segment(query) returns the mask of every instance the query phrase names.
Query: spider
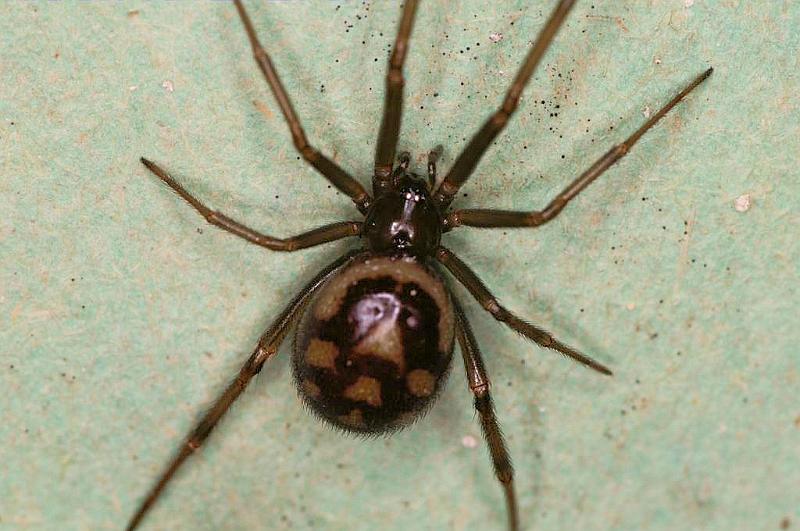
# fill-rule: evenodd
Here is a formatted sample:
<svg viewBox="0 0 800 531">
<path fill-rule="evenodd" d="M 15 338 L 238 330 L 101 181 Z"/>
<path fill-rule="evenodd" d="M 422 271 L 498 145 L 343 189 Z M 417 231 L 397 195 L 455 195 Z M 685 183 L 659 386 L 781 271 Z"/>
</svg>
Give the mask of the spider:
<svg viewBox="0 0 800 531">
<path fill-rule="evenodd" d="M 710 67 L 691 82 L 623 142 L 610 149 L 539 211 L 512 211 L 481 209 L 450 210 L 451 202 L 517 108 L 524 89 L 576 0 L 559 0 L 521 66 L 502 103 L 467 144 L 437 187 L 437 167 L 441 146 L 429 151 L 426 178 L 410 171 L 410 154 L 396 152 L 402 114 L 403 70 L 418 1 L 406 0 L 387 70 L 384 107 L 374 159 L 372 194 L 337 164 L 309 144 L 301 124 L 267 52 L 260 43 L 241 0 L 233 0 L 258 64 L 288 125 L 295 148 L 303 158 L 340 191 L 349 196 L 365 219 L 329 224 L 286 239 L 266 235 L 206 206 L 157 164 L 141 157 L 141 162 L 210 223 L 252 243 L 276 251 L 290 252 L 350 237 L 360 237 L 362 245 L 332 262 L 301 290 L 266 331 L 236 377 L 197 424 L 130 520 L 127 530 L 136 528 L 184 461 L 198 449 L 262 367 L 276 353 L 292 325 L 297 325 L 291 368 L 300 396 L 310 410 L 325 422 L 346 432 L 371 435 L 390 434 L 412 423 L 426 412 L 443 386 L 450 366 L 455 341 L 459 344 L 468 382 L 497 479 L 504 490 L 509 529 L 518 530 L 519 520 L 511 460 L 493 406 L 489 380 L 480 350 L 460 302 L 443 279 L 442 268 L 458 280 L 491 316 L 541 347 L 554 350 L 604 375 L 613 375 L 610 369 L 507 310 L 465 263 L 441 243 L 442 234 L 460 227 L 537 227 L 554 219 L 573 198 L 629 152 L 642 135 L 714 71 Z"/>
</svg>

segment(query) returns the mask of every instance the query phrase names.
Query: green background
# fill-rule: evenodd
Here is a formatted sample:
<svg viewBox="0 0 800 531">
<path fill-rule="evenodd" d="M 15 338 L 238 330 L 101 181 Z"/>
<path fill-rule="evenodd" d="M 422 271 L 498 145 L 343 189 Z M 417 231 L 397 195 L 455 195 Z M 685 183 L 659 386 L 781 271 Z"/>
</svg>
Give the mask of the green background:
<svg viewBox="0 0 800 531">
<path fill-rule="evenodd" d="M 523 98 L 519 112 L 480 166 L 456 205 L 538 208 L 700 71 L 713 64 L 716 73 L 550 225 L 534 230 L 459 229 L 444 239 L 512 309 L 615 368 L 615 378 L 603 378 L 518 338 L 469 302 L 467 307 L 493 379 L 497 408 L 514 460 L 525 529 L 774 529 L 800 527 L 799 276 L 800 5 L 791 1 L 583 1 L 575 8 Z M 141 154 L 160 162 L 203 200 L 253 227 L 281 236 L 358 215 L 352 204 L 298 159 L 276 106 L 252 60 L 242 26 L 228 3 L 9 2 L 0 18 L 0 508 L 0 529 L 120 529 L 199 413 L 232 377 L 274 315 L 313 273 L 355 242 L 340 242 L 290 255 L 267 252 L 209 226 L 138 164 Z M 330 431 L 303 410 L 290 380 L 288 343 L 256 380 L 200 454 L 191 460 L 147 521 L 149 529 L 503 529 L 505 508 L 480 436 L 461 367 L 456 365 L 445 393 L 424 421 L 390 439 L 358 440 Z M 400 10 L 395 2 L 251 2 L 253 20 L 290 92 L 311 142 L 367 183 L 379 120 L 385 63 Z M 513 0 L 446 2 L 422 1 L 408 61 L 406 111 L 400 142 L 422 170 L 425 150 L 441 142 L 446 170 L 471 133 L 498 102 L 554 2 Z M 740 213 L 733 202 L 748 193 L 752 206 Z"/>
</svg>

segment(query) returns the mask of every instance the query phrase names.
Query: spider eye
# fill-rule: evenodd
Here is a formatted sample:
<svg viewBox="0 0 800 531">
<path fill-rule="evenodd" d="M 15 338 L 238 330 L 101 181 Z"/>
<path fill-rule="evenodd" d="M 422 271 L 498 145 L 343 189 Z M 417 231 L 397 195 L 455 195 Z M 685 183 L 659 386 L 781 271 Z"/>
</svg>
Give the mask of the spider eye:
<svg viewBox="0 0 800 531">
<path fill-rule="evenodd" d="M 410 242 L 409 234 L 406 232 L 401 232 L 393 235 L 393 244 L 398 248 L 405 248 L 409 246 Z"/>
</svg>

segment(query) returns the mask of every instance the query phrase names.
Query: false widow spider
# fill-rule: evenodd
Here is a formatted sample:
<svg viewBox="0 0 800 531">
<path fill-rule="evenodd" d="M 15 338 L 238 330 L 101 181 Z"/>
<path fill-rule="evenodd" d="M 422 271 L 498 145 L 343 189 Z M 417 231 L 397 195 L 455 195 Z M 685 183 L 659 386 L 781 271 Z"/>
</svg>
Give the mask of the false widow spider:
<svg viewBox="0 0 800 531">
<path fill-rule="evenodd" d="M 540 211 L 512 211 L 481 209 L 450 210 L 450 203 L 517 108 L 521 94 L 576 0 L 559 0 L 521 66 L 500 107 L 486 121 L 461 152 L 437 188 L 436 168 L 440 147 L 428 153 L 427 180 L 409 171 L 410 157 L 406 152 L 395 155 L 401 121 L 404 79 L 402 71 L 419 0 L 406 0 L 387 71 L 384 108 L 375 155 L 371 194 L 341 167 L 311 146 L 267 52 L 263 49 L 241 0 L 234 1 L 257 62 L 286 121 L 298 153 L 339 190 L 351 198 L 365 220 L 333 223 L 284 240 L 264 234 L 204 205 L 155 163 L 142 157 L 141 162 L 210 223 L 252 243 L 272 250 L 290 252 L 357 235 L 365 244 L 332 262 L 298 293 L 259 340 L 257 346 L 236 377 L 197 424 L 129 522 L 127 530 L 136 528 L 183 462 L 200 447 L 230 407 L 269 358 L 275 354 L 292 325 L 298 324 L 291 366 L 300 395 L 308 407 L 325 422 L 345 431 L 364 434 L 387 434 L 409 425 L 426 411 L 442 387 L 450 365 L 455 341 L 459 344 L 469 384 L 496 475 L 504 491 L 510 530 L 520 528 L 510 457 L 494 411 L 489 380 L 476 340 L 459 301 L 443 281 L 439 266 L 445 267 L 493 317 L 540 346 L 556 351 L 604 375 L 613 374 L 607 367 L 554 338 L 550 333 L 522 319 L 503 307 L 476 274 L 440 242 L 442 234 L 461 226 L 482 227 L 537 227 L 555 218 L 569 202 L 630 150 L 643 134 L 714 71 L 710 68 L 698 76 L 623 142 L 611 148 Z"/>
</svg>

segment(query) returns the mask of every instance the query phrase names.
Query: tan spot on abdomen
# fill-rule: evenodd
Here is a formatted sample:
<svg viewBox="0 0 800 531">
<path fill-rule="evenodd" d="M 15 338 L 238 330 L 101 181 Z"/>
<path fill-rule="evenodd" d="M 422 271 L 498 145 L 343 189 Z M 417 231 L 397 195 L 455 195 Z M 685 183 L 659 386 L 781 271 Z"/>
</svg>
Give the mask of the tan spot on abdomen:
<svg viewBox="0 0 800 531">
<path fill-rule="evenodd" d="M 395 364 L 400 374 L 404 373 L 406 368 L 405 357 L 405 351 L 400 328 L 393 322 L 386 321 L 380 323 L 372 328 L 369 332 L 353 349 L 354 355 L 375 356 Z"/>
<path fill-rule="evenodd" d="M 315 383 L 308 379 L 304 379 L 301 383 L 301 387 L 304 394 L 309 397 L 313 399 L 317 399 L 321 394 L 321 390 Z"/>
<path fill-rule="evenodd" d="M 429 371 L 421 369 L 412 370 L 407 376 L 406 379 L 407 388 L 412 395 L 419 397 L 426 397 L 431 395 L 435 388 L 435 378 Z"/>
<path fill-rule="evenodd" d="M 344 397 L 354 401 L 365 402 L 371 406 L 378 407 L 382 405 L 381 392 L 381 384 L 377 379 L 365 376 L 359 376 L 356 382 L 346 388 L 343 393 Z"/>
<path fill-rule="evenodd" d="M 360 409 L 355 409 L 351 410 L 347 415 L 341 415 L 336 418 L 343 424 L 356 428 L 363 428 L 366 426 L 364 422 L 363 415 Z"/>
<path fill-rule="evenodd" d="M 306 354 L 306 360 L 309 365 L 320 368 L 326 368 L 333 369 L 335 360 L 339 353 L 339 349 L 334 343 L 313 338 L 310 342 Z"/>
</svg>

